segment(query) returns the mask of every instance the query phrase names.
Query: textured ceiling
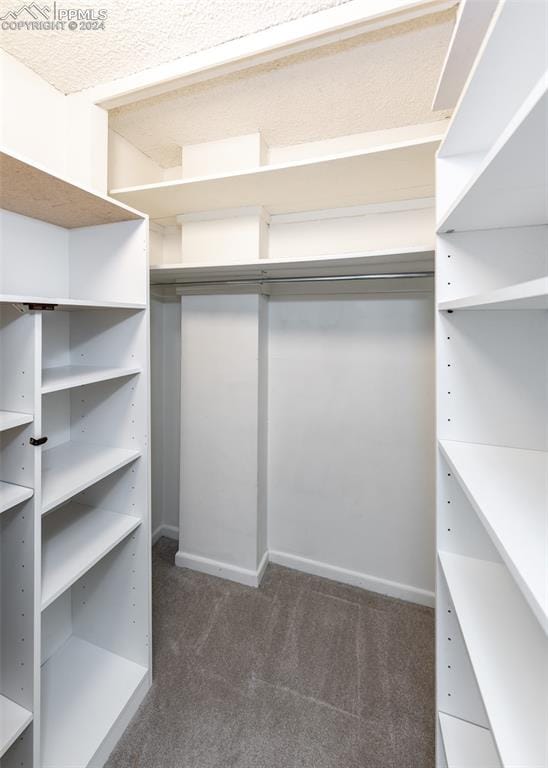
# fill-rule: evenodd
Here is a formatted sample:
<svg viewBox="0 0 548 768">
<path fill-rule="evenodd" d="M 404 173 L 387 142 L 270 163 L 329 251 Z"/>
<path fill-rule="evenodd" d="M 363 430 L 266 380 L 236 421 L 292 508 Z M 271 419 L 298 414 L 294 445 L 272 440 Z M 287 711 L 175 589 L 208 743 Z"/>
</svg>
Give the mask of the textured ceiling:
<svg viewBox="0 0 548 768">
<path fill-rule="evenodd" d="M 104 31 L 0 31 L 0 46 L 64 93 L 70 93 L 124 76 L 321 10 L 342 4 L 349 0 L 95 0 L 91 3 L 78 0 L 67 0 L 58 5 L 69 8 L 103 8 L 109 11 Z M 23 0 L 0 0 L 0 16 L 23 5 Z M 53 5 L 49 0 L 44 0 L 37 5 Z"/>
<path fill-rule="evenodd" d="M 110 126 L 165 168 L 180 164 L 180 145 L 203 142 L 261 130 L 269 146 L 282 146 L 350 134 L 428 122 L 445 117 L 446 112 L 432 113 L 430 107 L 454 22 L 454 9 L 365 34 L 348 41 L 327 46 L 213 80 L 191 86 L 116 109 L 110 113 Z"/>
</svg>

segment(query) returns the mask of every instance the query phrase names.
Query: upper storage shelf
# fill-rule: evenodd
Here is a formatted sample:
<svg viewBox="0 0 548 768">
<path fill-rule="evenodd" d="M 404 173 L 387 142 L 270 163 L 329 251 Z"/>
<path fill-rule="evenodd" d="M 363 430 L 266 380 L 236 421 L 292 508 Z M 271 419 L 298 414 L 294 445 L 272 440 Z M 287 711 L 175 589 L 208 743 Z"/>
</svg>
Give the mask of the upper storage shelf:
<svg viewBox="0 0 548 768">
<path fill-rule="evenodd" d="M 166 218 L 181 214 L 253 206 L 264 206 L 271 214 L 294 213 L 310 210 L 342 207 L 428 197 L 434 194 L 434 158 L 442 137 L 436 135 L 312 160 L 262 166 L 246 171 L 178 180 L 112 190 L 111 195 L 126 204 L 148 213 L 151 218 Z"/>
<path fill-rule="evenodd" d="M 548 146 L 548 70 L 539 80 L 492 148 L 485 156 L 480 153 L 445 159 L 440 157 L 440 168 L 444 169 L 440 184 L 442 216 L 438 223 L 439 230 L 444 231 L 542 225 L 548 223 L 547 170 Z M 458 192 L 461 178 L 466 180 Z M 444 201 L 447 207 L 443 210 Z"/>
<path fill-rule="evenodd" d="M 438 154 L 437 194 L 439 231 L 509 227 L 546 223 L 546 146 L 547 114 L 546 110 L 547 66 L 548 4 L 534 0 L 500 0 L 479 53 L 458 104 Z M 516 41 L 527 41 L 520 48 L 519 58 L 508 54 L 516 47 Z"/>
<path fill-rule="evenodd" d="M 500 0 L 465 87 L 458 102 L 439 153 L 441 158 L 457 155 L 480 152 L 487 153 L 510 122 L 524 100 L 546 69 L 546 34 L 548 26 L 548 10 L 546 3 L 535 0 Z M 510 55 L 509 51 L 515 50 L 517 44 L 520 51 L 519 57 Z"/>
<path fill-rule="evenodd" d="M 499 0 L 461 0 L 457 12 L 457 17 L 439 80 L 432 106 L 432 110 L 452 109 L 456 104 L 481 45 Z"/>
<path fill-rule="evenodd" d="M 307 277 L 312 273 L 318 276 L 324 276 L 363 273 L 382 270 L 388 273 L 403 270 L 431 271 L 434 267 L 433 253 L 428 246 L 393 250 L 336 254 L 314 257 L 304 257 L 296 259 L 261 259 L 224 264 L 166 264 L 151 267 L 150 278 L 152 284 L 158 285 L 175 282 L 186 283 L 214 282 L 219 280 L 260 279 L 266 277 L 274 278 Z"/>
<path fill-rule="evenodd" d="M 77 186 L 66 180 L 51 174 L 45 170 L 5 151 L 0 150 L 0 208 L 29 217 L 70 229 L 80 227 L 143 219 L 143 215 L 114 200 Z"/>
</svg>

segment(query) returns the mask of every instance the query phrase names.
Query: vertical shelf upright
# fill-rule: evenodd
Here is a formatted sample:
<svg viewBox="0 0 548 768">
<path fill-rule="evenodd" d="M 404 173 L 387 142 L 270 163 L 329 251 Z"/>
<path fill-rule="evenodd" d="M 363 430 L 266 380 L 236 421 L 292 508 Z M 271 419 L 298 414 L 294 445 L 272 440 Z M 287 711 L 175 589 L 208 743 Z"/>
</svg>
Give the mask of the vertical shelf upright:
<svg viewBox="0 0 548 768">
<path fill-rule="evenodd" d="M 76 186 L 6 151 L 0 153 L 0 410 L 0 768 L 80 768 L 102 766 L 150 686 L 151 677 L 149 470 L 148 218 L 115 201 Z"/>
<path fill-rule="evenodd" d="M 436 256 L 437 304 L 437 410 L 438 432 L 437 565 L 437 689 L 438 711 L 437 768 L 545 768 L 548 764 L 548 134 L 548 5 L 532 0 L 503 0 L 498 6 L 437 158 L 438 235 Z"/>
<path fill-rule="evenodd" d="M 36 364 L 37 317 L 20 313 L 12 306 L 1 304 L 0 312 L 0 764 L 9 768 L 16 765 L 32 765 L 35 698 L 34 644 L 36 624 L 36 602 L 37 588 L 34 566 L 37 543 L 35 532 L 36 508 L 35 484 L 36 476 L 36 453 L 30 442 L 34 429 L 39 373 Z"/>
</svg>

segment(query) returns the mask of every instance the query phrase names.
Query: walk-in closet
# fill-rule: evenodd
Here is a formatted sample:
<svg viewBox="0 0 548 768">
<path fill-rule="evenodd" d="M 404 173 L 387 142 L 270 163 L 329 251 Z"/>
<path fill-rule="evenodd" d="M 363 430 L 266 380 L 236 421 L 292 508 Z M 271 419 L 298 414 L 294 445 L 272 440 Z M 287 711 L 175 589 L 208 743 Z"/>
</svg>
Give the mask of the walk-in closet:
<svg viewBox="0 0 548 768">
<path fill-rule="evenodd" d="M 0 768 L 548 768 L 548 0 L 203 0 L 21 4 L 0 0 Z"/>
</svg>

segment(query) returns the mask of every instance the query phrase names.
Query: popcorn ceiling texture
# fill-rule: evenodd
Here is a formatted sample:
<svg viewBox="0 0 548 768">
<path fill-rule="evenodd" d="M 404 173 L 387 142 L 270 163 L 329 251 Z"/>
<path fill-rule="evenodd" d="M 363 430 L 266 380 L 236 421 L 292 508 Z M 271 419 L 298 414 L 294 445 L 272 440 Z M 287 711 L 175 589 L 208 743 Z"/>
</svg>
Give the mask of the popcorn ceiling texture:
<svg viewBox="0 0 548 768">
<path fill-rule="evenodd" d="M 134 73 L 309 14 L 342 4 L 348 0 L 96 0 L 91 2 L 68 1 L 58 3 L 62 7 L 108 9 L 108 17 L 105 30 L 91 31 L 0 31 L 0 46 L 64 93 L 70 93 Z M 0 16 L 21 7 L 23 0 L 0 0 Z"/>
<path fill-rule="evenodd" d="M 269 146 L 284 146 L 349 134 L 435 121 L 448 116 L 448 112 L 431 112 L 431 104 L 454 22 L 454 9 L 362 35 L 352 39 L 174 91 L 113 110 L 110 114 L 110 126 L 162 166 L 171 167 L 181 163 L 180 145 L 196 143 L 261 131 Z"/>
</svg>

